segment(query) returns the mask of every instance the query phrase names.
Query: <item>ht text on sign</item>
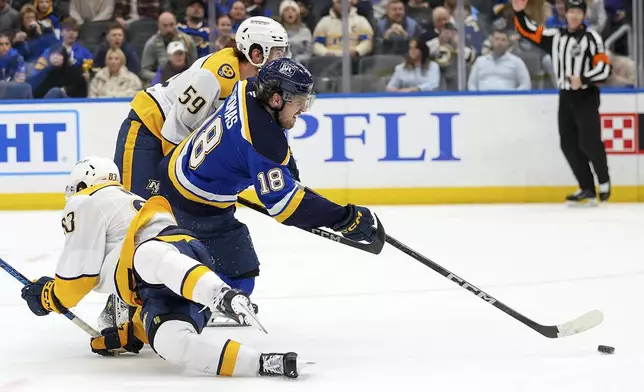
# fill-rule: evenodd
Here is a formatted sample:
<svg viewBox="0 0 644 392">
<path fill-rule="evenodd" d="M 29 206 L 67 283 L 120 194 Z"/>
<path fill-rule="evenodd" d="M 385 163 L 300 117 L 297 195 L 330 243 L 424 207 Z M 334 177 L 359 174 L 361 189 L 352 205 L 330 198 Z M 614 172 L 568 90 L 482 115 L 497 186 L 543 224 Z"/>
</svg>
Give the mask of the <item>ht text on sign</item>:
<svg viewBox="0 0 644 392">
<path fill-rule="evenodd" d="M 79 128 L 79 116 L 76 110 L 44 111 L 26 111 L 0 111 L 0 175 L 58 175 L 67 174 L 74 163 L 80 159 Z"/>
</svg>

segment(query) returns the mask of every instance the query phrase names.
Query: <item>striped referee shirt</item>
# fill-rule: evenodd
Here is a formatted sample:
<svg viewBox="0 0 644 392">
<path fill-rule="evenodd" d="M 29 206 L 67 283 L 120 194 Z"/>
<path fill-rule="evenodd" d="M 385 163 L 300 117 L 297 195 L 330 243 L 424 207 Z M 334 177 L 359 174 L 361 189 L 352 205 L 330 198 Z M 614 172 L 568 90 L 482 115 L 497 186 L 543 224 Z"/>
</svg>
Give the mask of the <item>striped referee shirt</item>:
<svg viewBox="0 0 644 392">
<path fill-rule="evenodd" d="M 571 32 L 566 28 L 547 28 L 538 25 L 527 16 L 524 11 L 515 12 L 514 22 L 517 32 L 526 39 L 532 42 L 551 55 L 559 90 L 572 90 L 569 76 L 577 76 L 581 78 L 582 89 L 586 89 L 604 81 L 610 76 L 611 70 L 610 60 L 605 51 L 603 40 L 598 33 L 583 26 L 577 32 Z"/>
</svg>

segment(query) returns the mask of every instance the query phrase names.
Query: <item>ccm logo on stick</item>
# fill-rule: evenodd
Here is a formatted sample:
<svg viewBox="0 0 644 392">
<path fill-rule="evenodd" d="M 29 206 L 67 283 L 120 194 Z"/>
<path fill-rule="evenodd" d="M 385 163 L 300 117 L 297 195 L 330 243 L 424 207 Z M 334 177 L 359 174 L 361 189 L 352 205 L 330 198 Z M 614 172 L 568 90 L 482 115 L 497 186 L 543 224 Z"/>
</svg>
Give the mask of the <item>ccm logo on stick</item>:
<svg viewBox="0 0 644 392">
<path fill-rule="evenodd" d="M 481 290 L 476 287 L 471 285 L 467 282 L 464 281 L 460 278 L 450 273 L 447 277 L 448 279 L 456 282 L 462 287 L 474 293 L 479 297 L 493 305 L 497 300 Z"/>
</svg>

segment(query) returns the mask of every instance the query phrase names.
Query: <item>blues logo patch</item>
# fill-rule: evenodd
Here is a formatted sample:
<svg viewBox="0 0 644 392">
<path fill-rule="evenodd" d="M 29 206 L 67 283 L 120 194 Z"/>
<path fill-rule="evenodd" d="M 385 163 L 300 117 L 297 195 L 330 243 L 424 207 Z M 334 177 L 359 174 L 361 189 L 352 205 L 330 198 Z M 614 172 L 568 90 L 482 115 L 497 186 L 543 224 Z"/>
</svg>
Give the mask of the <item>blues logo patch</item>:
<svg viewBox="0 0 644 392">
<path fill-rule="evenodd" d="M 235 72 L 232 66 L 228 64 L 223 64 L 219 69 L 217 73 L 221 77 L 229 79 L 233 79 L 235 76 Z"/>
</svg>

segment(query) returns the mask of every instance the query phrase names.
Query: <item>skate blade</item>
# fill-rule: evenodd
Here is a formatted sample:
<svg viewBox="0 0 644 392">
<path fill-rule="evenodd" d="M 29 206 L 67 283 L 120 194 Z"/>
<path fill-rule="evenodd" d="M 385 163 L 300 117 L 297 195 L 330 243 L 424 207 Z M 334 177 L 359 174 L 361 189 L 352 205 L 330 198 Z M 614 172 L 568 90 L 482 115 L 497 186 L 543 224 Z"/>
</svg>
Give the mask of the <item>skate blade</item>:
<svg viewBox="0 0 644 392">
<path fill-rule="evenodd" d="M 313 361 L 309 361 L 303 360 L 298 357 L 297 362 L 297 368 L 298 374 L 300 374 L 301 376 L 302 371 L 311 367 L 317 364 L 317 363 Z"/>
<path fill-rule="evenodd" d="M 241 303 L 238 305 L 243 307 L 245 311 L 246 321 L 252 326 L 258 329 L 266 334 L 268 334 L 268 333 L 259 320 L 256 316 L 253 310 L 251 310 L 249 306 L 247 306 Z"/>
<path fill-rule="evenodd" d="M 216 327 L 220 328 L 233 327 L 248 327 L 249 325 L 244 324 L 240 324 L 238 321 L 220 313 L 212 316 L 205 327 Z"/>
</svg>

